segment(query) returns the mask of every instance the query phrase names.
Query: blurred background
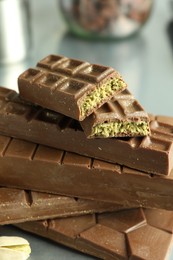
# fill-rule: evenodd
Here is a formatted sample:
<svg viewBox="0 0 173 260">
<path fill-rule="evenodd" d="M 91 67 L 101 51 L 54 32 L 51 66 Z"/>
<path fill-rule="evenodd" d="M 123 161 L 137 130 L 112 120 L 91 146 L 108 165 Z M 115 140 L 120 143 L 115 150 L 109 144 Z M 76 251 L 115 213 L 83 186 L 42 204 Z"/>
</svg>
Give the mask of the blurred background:
<svg viewBox="0 0 173 260">
<path fill-rule="evenodd" d="M 19 74 L 29 67 L 34 67 L 37 61 L 49 54 L 59 54 L 74 58 L 86 60 L 93 63 L 99 63 L 113 67 L 119 71 L 127 82 L 130 90 L 136 96 L 147 111 L 151 113 L 172 115 L 172 101 L 170 94 L 172 90 L 173 76 L 173 66 L 171 26 L 171 22 L 173 18 L 173 8 L 171 0 L 104 0 L 71 0 L 50 0 L 52 1 L 44 0 L 0 0 L 0 85 L 17 90 L 17 78 Z M 10 7 L 13 2 L 14 6 Z"/>
<path fill-rule="evenodd" d="M 104 65 L 111 66 L 120 72 L 128 84 L 128 87 L 148 112 L 156 114 L 168 115 L 173 116 L 173 22 L 173 4 L 172 0 L 71 0 L 4 0 L 0 0 L 0 85 L 17 90 L 17 77 L 25 70 L 30 67 L 34 67 L 39 60 L 50 54 L 57 54 L 79 59 L 86 60 L 92 63 L 99 63 Z M 32 241 L 32 247 L 33 251 L 31 259 L 55 259 L 54 256 L 58 253 L 59 259 L 92 259 L 91 257 L 83 256 L 78 253 L 65 250 L 63 247 L 50 243 L 7 227 L 1 227 L 1 234 L 8 235 L 21 235 Z"/>
</svg>

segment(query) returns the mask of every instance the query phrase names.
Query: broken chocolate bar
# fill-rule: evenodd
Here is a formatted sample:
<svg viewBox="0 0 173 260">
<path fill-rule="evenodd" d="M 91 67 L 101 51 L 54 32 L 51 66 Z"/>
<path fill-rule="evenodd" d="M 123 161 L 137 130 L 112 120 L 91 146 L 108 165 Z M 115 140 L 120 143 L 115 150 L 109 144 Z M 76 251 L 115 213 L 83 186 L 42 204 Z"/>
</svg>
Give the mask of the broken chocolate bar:
<svg viewBox="0 0 173 260">
<path fill-rule="evenodd" d="M 119 137 L 147 136 L 150 132 L 149 125 L 149 117 L 147 113 L 146 113 L 138 102 L 127 89 L 122 92 L 116 95 L 112 100 L 107 102 L 82 121 L 81 125 L 85 133 L 88 138 L 98 138 Z"/>
<path fill-rule="evenodd" d="M 87 139 L 78 122 L 60 114 L 35 106 L 22 102 L 16 92 L 12 90 L 4 88 L 0 88 L 0 133 L 4 135 L 15 137 L 60 149 L 100 159 L 106 161 L 116 163 L 123 165 L 149 173 L 165 175 L 169 175 L 173 167 L 173 118 L 163 117 L 152 117 L 150 125 L 151 135 L 146 137 L 120 138 Z"/>
<path fill-rule="evenodd" d="M 27 70 L 19 76 L 18 81 L 19 91 L 22 98 L 33 103 L 63 114 L 70 117 L 81 121 L 108 100 L 112 98 L 115 94 L 120 92 L 126 88 L 127 86 L 118 72 L 117 72 L 112 68 L 100 65 L 92 64 L 80 60 L 70 59 L 65 57 L 54 55 L 49 55 L 37 64 L 36 68 L 31 68 Z"/>
<path fill-rule="evenodd" d="M 120 204 L 124 206 L 133 207 L 141 206 L 151 208 L 160 208 L 173 210 L 173 173 L 168 176 L 164 176 L 148 174 L 122 166 L 101 161 L 88 157 L 82 156 L 72 153 L 25 141 L 4 136 L 0 136 L 0 182 L 1 186 L 11 187 L 32 190 L 40 191 L 75 197 L 79 197 L 94 200 L 111 202 Z"/>
<path fill-rule="evenodd" d="M 122 205 L 107 203 L 99 201 L 97 202 L 90 200 L 86 200 L 78 198 L 72 198 L 63 196 L 44 193 L 37 192 L 26 190 L 22 190 L 9 188 L 5 188 L 1 187 L 0 190 L 0 225 L 9 224 L 28 221 L 51 218 L 72 216 L 100 212 L 110 211 L 122 209 Z"/>
<path fill-rule="evenodd" d="M 52 240 L 69 247 L 102 259 L 109 260 L 121 259 L 122 260 L 134 260 L 138 259 L 145 260 L 166 260 L 170 253 L 170 249 L 172 245 L 173 219 L 173 212 L 161 210 L 142 209 L 138 208 L 139 209 L 131 209 L 117 212 L 82 216 L 35 222 L 30 222 L 18 224 L 16 226 L 24 230 Z"/>
<path fill-rule="evenodd" d="M 171 156 L 173 151 L 173 134 L 172 136 L 173 123 L 168 118 L 163 122 L 163 118 L 153 118 L 150 125 L 152 135 L 144 138 L 117 139 L 97 140 L 87 140 L 77 121 L 53 112 L 34 106 L 28 104 L 22 103 L 15 92 L 9 89 L 1 88 L 0 91 L 0 98 L 1 102 L 0 107 L 0 133 L 40 143 L 57 148 L 64 149 L 84 155 L 92 156 L 104 160 L 112 162 L 117 162 L 128 166 L 134 168 L 148 172 L 163 174 L 169 174 L 173 165 L 173 156 Z"/>
</svg>

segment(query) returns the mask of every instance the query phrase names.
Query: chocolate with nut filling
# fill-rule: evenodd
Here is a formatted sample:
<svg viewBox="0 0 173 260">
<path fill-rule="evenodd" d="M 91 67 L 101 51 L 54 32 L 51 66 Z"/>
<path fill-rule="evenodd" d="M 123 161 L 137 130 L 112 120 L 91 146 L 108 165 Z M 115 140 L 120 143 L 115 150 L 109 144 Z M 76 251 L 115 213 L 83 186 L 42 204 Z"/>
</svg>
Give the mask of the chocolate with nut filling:
<svg viewBox="0 0 173 260">
<path fill-rule="evenodd" d="M 119 137 L 147 136 L 150 132 L 149 125 L 149 117 L 148 115 L 141 106 L 138 101 L 134 98 L 130 92 L 127 89 L 113 97 L 112 100 L 107 102 L 82 121 L 81 125 L 87 137 L 92 138 L 98 138 Z"/>
<path fill-rule="evenodd" d="M 55 55 L 50 55 L 37 63 L 37 68 L 30 68 L 19 76 L 18 81 L 20 96 L 26 100 L 63 114 L 70 117 L 81 121 L 104 103 L 118 93 L 125 89 L 127 86 L 118 72 L 113 69 L 113 68 L 100 65 L 92 64 L 80 60 L 70 59 L 69 58 Z"/>
<path fill-rule="evenodd" d="M 72 217 L 64 219 L 58 219 L 36 222 L 30 222 L 17 224 L 17 227 L 24 230 L 52 240 L 69 247 L 102 259 L 109 260 L 137 260 L 155 260 L 153 259 L 162 260 L 169 259 L 170 248 L 172 244 L 173 218 L 173 212 L 164 211 L 159 210 L 143 209 L 131 209 L 118 212 Z M 160 221 L 155 220 L 155 216 L 158 220 L 158 214 L 160 217 Z M 164 224 L 162 223 L 162 219 L 164 219 Z"/>
<path fill-rule="evenodd" d="M 149 173 L 165 175 L 169 175 L 173 167 L 173 118 L 153 116 L 150 123 L 151 135 L 146 137 L 120 138 L 87 139 L 78 122 L 60 114 L 35 106 L 21 102 L 17 93 L 9 89 L 4 88 L 0 88 L 0 133 L 4 135 L 15 137 L 64 150 L 73 152 L 110 162 L 117 163 Z"/>
</svg>

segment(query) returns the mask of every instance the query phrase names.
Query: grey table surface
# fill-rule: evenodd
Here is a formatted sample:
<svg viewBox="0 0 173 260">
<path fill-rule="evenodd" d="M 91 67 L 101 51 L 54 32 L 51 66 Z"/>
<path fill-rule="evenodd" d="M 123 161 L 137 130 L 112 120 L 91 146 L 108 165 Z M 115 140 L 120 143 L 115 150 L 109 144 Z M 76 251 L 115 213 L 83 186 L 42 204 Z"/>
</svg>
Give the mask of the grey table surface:
<svg viewBox="0 0 173 260">
<path fill-rule="evenodd" d="M 61 15 L 58 9 L 57 1 L 39 0 L 35 1 L 31 0 L 31 15 L 32 37 L 32 48 L 29 56 L 25 61 L 15 64 L 9 64 L 5 66 L 0 66 L 0 85 L 17 90 L 17 76 L 26 69 L 35 65 L 36 61 L 51 53 L 59 54 L 90 61 L 91 62 L 104 64 L 115 68 L 119 70 L 128 83 L 129 88 L 147 111 L 151 113 L 173 116 L 173 51 L 167 29 L 170 23 L 173 19 L 173 9 L 170 0 L 156 0 L 151 17 L 147 23 L 142 29 L 138 35 L 130 39 L 119 42 L 115 41 L 107 42 L 98 42 L 86 41 L 73 37 L 67 32 L 66 27 L 61 18 Z M 24 237 L 29 240 L 32 248 L 32 253 L 29 260 L 79 259 L 93 259 L 92 257 L 86 256 L 74 251 L 41 238 L 28 234 L 10 226 L 4 226 L 0 228 L 0 235 L 19 235 Z M 173 259 L 173 253 L 170 258 Z"/>
</svg>

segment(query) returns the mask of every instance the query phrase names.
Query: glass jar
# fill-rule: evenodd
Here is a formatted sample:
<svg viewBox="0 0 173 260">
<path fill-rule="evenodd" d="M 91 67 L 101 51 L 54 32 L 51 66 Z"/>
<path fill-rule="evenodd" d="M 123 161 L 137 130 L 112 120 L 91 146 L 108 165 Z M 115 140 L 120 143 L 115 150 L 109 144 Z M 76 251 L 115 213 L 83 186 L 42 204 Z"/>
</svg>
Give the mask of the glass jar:
<svg viewBox="0 0 173 260">
<path fill-rule="evenodd" d="M 104 39 L 119 38 L 123 38 L 128 37 L 137 32 L 143 25 L 147 20 L 151 12 L 153 0 L 60 0 L 60 6 L 61 10 L 71 32 L 76 35 L 81 36 L 87 38 L 92 38 L 96 39 L 100 38 Z"/>
</svg>

